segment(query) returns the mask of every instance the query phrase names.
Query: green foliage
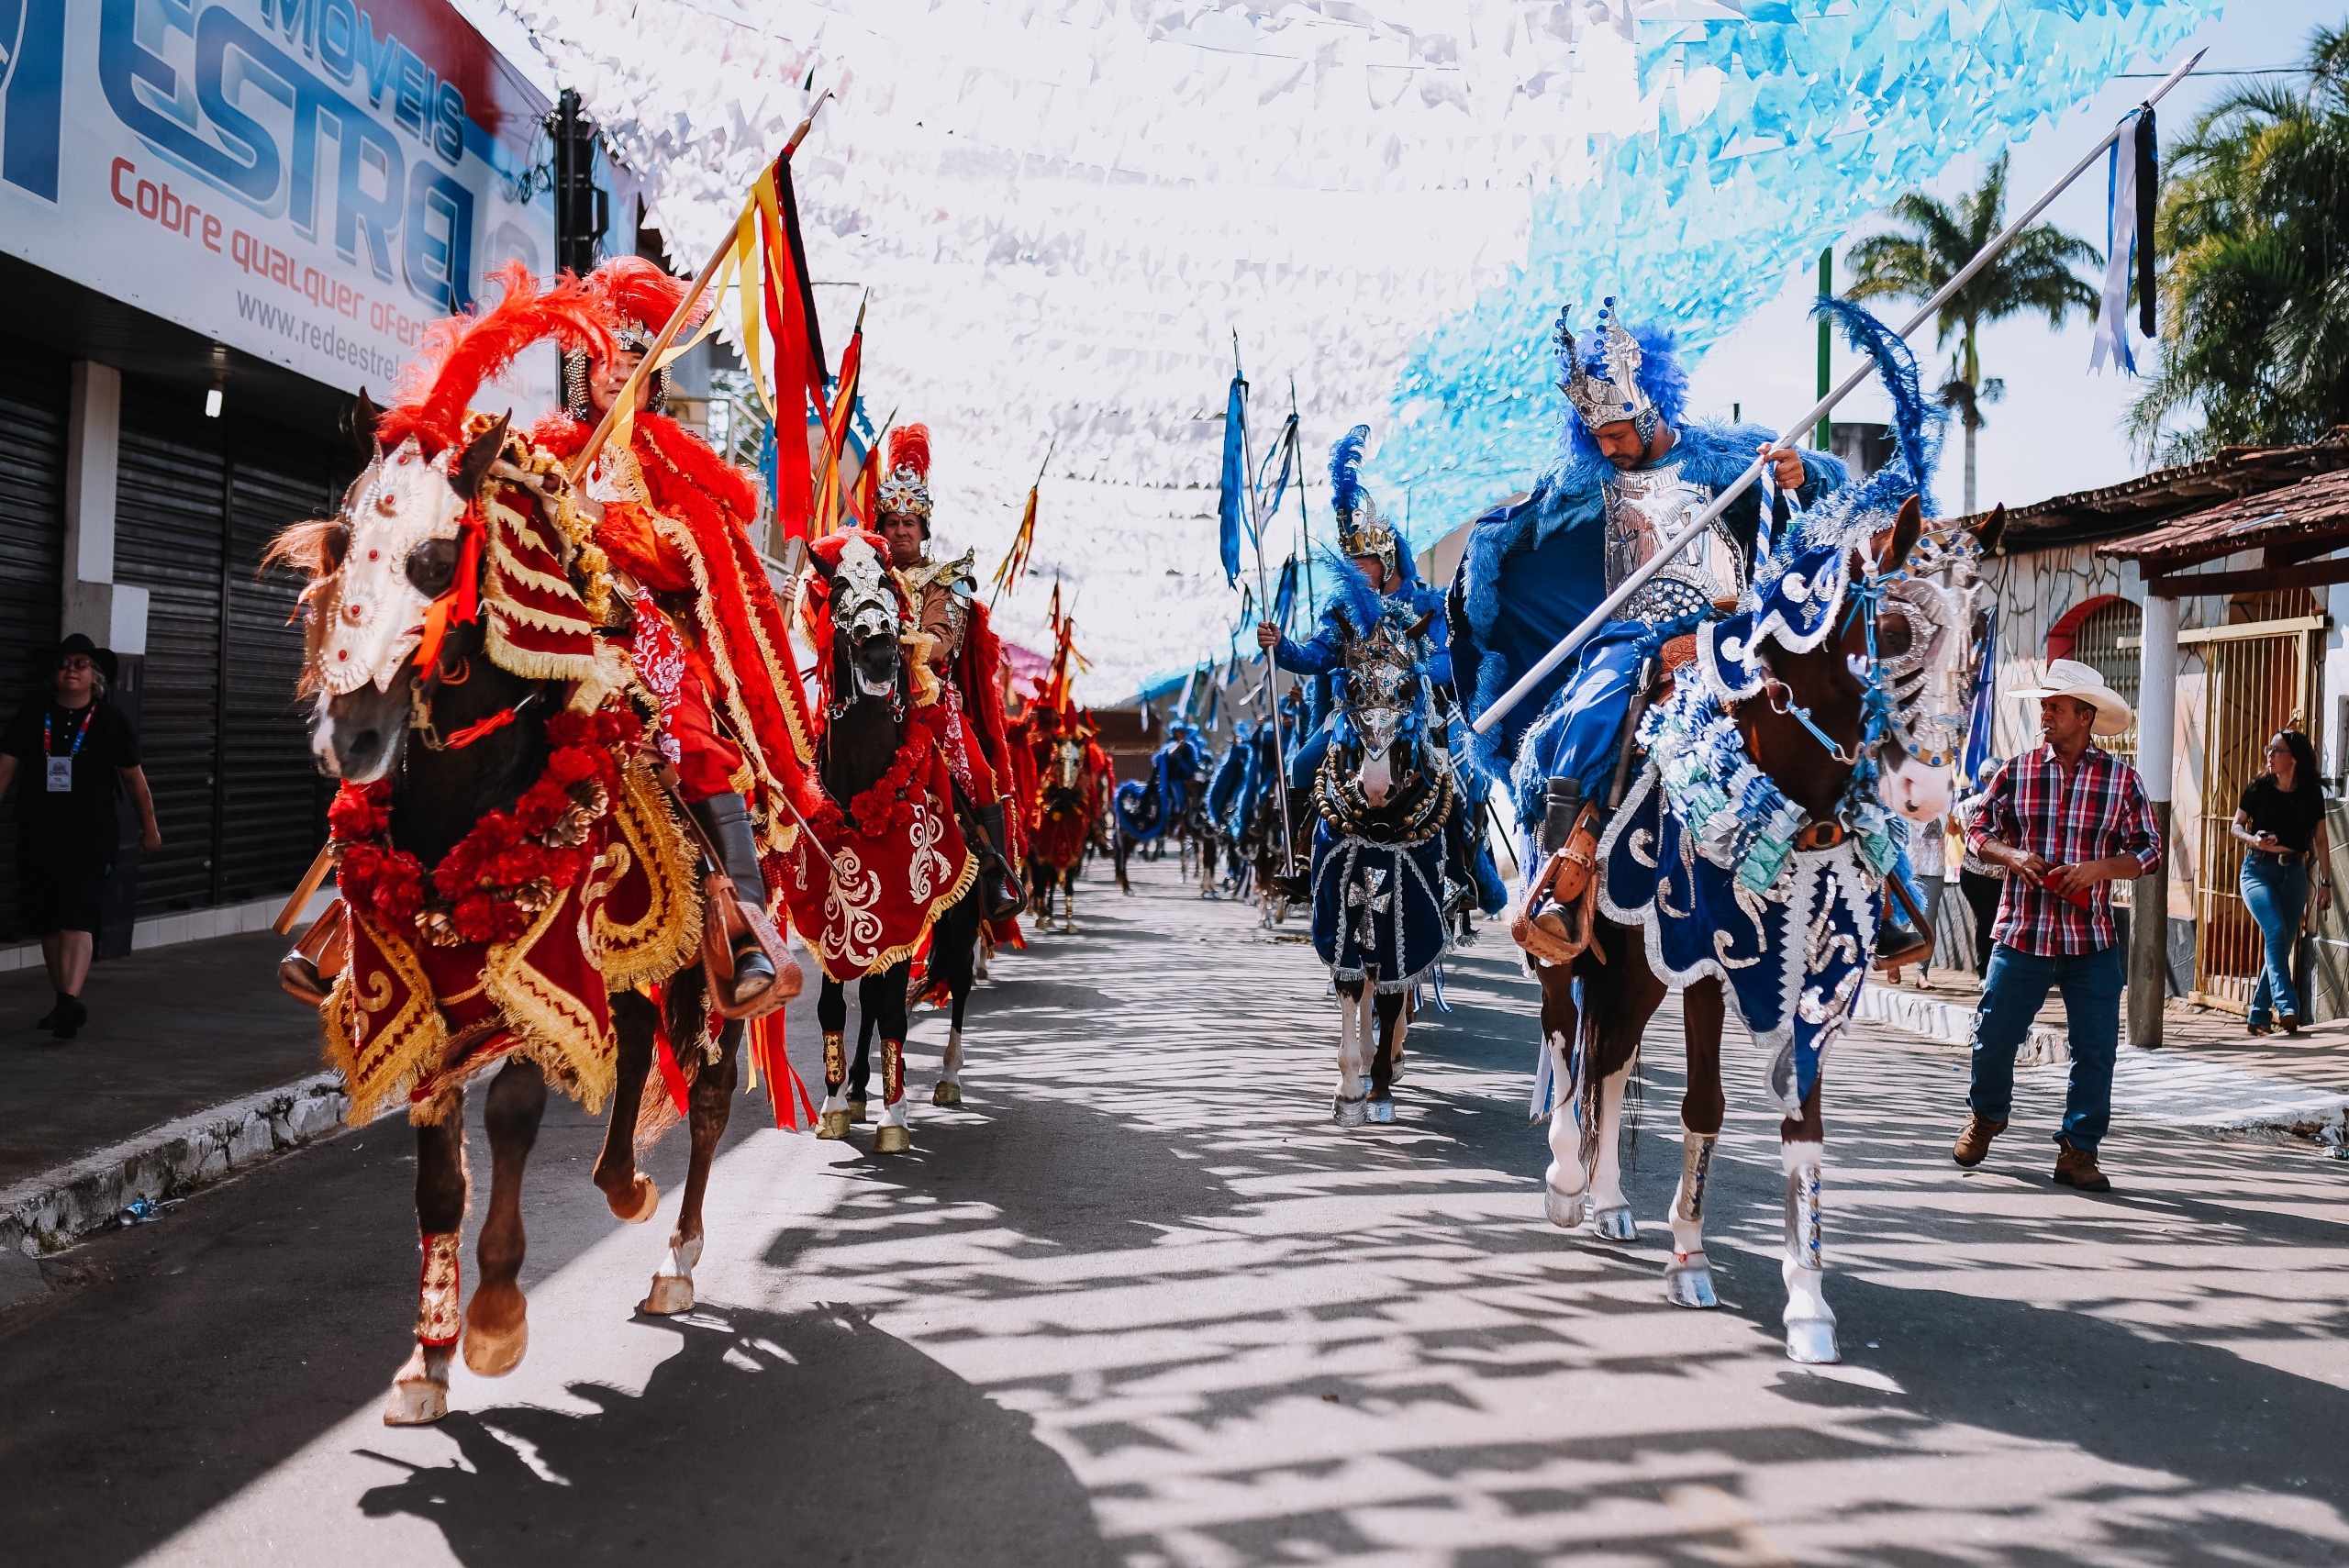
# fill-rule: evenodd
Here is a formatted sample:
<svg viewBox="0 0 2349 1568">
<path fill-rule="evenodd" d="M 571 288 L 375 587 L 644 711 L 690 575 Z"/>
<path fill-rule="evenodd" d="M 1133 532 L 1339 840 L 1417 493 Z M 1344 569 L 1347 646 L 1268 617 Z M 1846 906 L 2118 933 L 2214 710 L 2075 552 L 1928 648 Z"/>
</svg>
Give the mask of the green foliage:
<svg viewBox="0 0 2349 1568">
<path fill-rule="evenodd" d="M 1939 390 L 1943 403 L 1957 410 L 1969 436 L 1984 422 L 1980 406 L 1997 399 L 2001 384 L 1983 378 L 1978 354 L 1979 327 L 2026 313 L 2043 316 L 2058 329 L 2076 307 L 2096 315 L 2099 295 L 2074 269 L 2102 264 L 2101 256 L 2086 241 L 2043 222 L 2028 228 L 1943 306 L 1936 321 L 1940 344 L 1959 339 L 1949 377 Z M 1854 300 L 1886 297 L 1926 299 L 1954 277 L 2006 224 L 2008 158 L 2003 152 L 1989 167 L 1982 184 L 1951 205 L 1920 192 L 1908 193 L 1890 207 L 1889 216 L 1908 230 L 1872 236 L 1853 248 L 1849 259 L 1855 279 L 1847 294 Z"/>
<path fill-rule="evenodd" d="M 2349 418 L 2349 29 L 2319 28 L 2310 41 L 2307 84 L 2237 86 L 2198 117 L 2188 136 L 2170 149 L 2156 234 L 2165 272 L 2161 287 L 2161 367 L 2130 410 L 2130 435 L 2146 457 L 2172 462 L 2196 460 L 2227 446 L 2305 443 Z"/>
</svg>

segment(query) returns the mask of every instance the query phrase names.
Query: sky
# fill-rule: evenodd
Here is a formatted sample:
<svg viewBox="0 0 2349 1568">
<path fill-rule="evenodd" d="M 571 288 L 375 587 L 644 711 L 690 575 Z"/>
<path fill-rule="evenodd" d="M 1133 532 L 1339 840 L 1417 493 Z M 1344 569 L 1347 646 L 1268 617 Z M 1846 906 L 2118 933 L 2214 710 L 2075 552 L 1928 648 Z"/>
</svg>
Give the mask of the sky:
<svg viewBox="0 0 2349 1568">
<path fill-rule="evenodd" d="M 2019 506 L 2133 477 L 2151 466 L 2131 450 L 2124 420 L 2138 383 L 2117 371 L 2089 372 L 2092 325 L 2076 314 L 2059 333 L 2036 317 L 2012 319 L 1986 328 L 1980 345 L 1984 373 L 2006 379 L 2006 400 L 1987 408 L 1977 448 L 1979 504 Z M 1740 404 L 1745 417 L 1782 427 L 1816 400 L 1816 328 L 1804 315 L 1816 293 L 1816 261 L 1790 275 L 1786 291 L 1710 352 L 1692 377 L 1692 406 L 1703 416 L 1726 417 Z M 2155 111 L 2165 146 L 2181 133 L 2197 114 L 2239 81 L 2203 73 L 2295 64 L 2313 27 L 2342 24 L 2349 10 L 2340 0 L 2236 0 L 2220 19 L 2199 29 L 2190 47 L 2210 49 L 2196 75 L 2176 88 Z M 2088 141 L 2132 109 L 2174 61 L 2144 64 L 2152 79 L 2120 81 L 2016 146 L 2009 177 L 2010 217 L 2067 170 Z M 2087 172 L 2051 206 L 2043 219 L 2104 249 L 2107 183 L 2100 169 Z M 1985 165 L 1979 158 L 1960 157 L 1925 188 L 1939 198 L 1953 200 L 1980 183 Z M 1954 514 L 1961 500 L 1960 436 L 1953 425 L 1936 490 L 1943 513 Z M 1871 382 L 1837 410 L 1840 418 L 1884 419 L 1887 402 Z M 1951 357 L 1927 327 L 1914 339 L 1930 383 L 1939 381 Z M 1847 248 L 1880 225 L 1858 228 L 1835 249 L 1837 292 L 1848 286 Z M 1856 362 L 1839 339 L 1832 373 L 1840 380 Z M 1885 300 L 1871 306 L 1896 323 L 1914 307 Z M 2139 338 L 2139 364 L 2151 368 L 2154 352 Z"/>
</svg>

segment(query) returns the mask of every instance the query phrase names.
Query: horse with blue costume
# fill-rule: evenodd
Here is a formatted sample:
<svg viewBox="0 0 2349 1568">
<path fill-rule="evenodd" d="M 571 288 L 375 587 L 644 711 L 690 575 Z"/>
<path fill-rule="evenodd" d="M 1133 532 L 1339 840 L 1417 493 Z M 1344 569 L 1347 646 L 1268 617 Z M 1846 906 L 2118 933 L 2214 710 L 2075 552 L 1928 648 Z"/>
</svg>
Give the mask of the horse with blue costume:
<svg viewBox="0 0 2349 1568">
<path fill-rule="evenodd" d="M 1401 1047 L 1406 999 L 1448 952 L 1450 914 L 1473 893 L 1453 771 L 1437 710 L 1438 686 L 1450 673 L 1433 632 L 1441 620 L 1441 596 L 1418 585 L 1409 552 L 1358 478 L 1369 428 L 1358 425 L 1331 450 L 1332 497 L 1340 530 L 1339 551 L 1329 561 L 1335 585 L 1315 639 L 1298 645 L 1264 623 L 1258 637 L 1284 669 L 1329 680 L 1328 710 L 1290 777 L 1309 780 L 1315 820 L 1309 883 L 1314 948 L 1331 973 L 1341 1000 L 1339 1078 L 1332 1116 L 1341 1126 L 1393 1121 L 1392 1085 Z"/>
<path fill-rule="evenodd" d="M 1702 1238 L 1703 1204 L 1724 1113 L 1719 1051 L 1726 1005 L 1732 1002 L 1767 1061 L 1766 1088 L 1783 1115 L 1787 1353 L 1798 1362 L 1835 1361 L 1834 1315 L 1822 1298 L 1820 1081 L 1827 1055 L 1846 1027 L 1904 860 L 1908 824 L 1945 814 L 1982 642 L 1981 538 L 1924 528 L 1923 510 L 1941 415 L 1923 400 L 1907 346 L 1857 307 L 1826 302 L 1855 347 L 1872 357 L 1895 405 L 1895 457 L 1882 470 L 1794 517 L 1759 558 L 1752 582 L 1730 606 L 1693 614 L 1685 653 L 1636 721 L 1637 773 L 1584 862 L 1598 913 L 1586 945 L 1573 944 L 1544 902 L 1571 862 L 1559 810 L 1538 816 L 1550 853 L 1533 875 L 1514 928 L 1542 984 L 1543 1039 L 1535 1097 L 1551 1122 L 1546 1205 L 1553 1223 L 1574 1228 L 1595 1203 L 1599 1234 L 1617 1240 L 1637 1236 L 1615 1161 L 1623 1095 L 1644 1029 L 1671 988 L 1681 989 L 1688 1061 L 1682 1178 L 1673 1202 L 1666 1299 L 1685 1307 L 1717 1304 Z M 1520 738 L 1515 776 L 1523 814 L 1559 805 L 1586 820 L 1571 772 L 1576 762 L 1569 687 Z"/>
</svg>

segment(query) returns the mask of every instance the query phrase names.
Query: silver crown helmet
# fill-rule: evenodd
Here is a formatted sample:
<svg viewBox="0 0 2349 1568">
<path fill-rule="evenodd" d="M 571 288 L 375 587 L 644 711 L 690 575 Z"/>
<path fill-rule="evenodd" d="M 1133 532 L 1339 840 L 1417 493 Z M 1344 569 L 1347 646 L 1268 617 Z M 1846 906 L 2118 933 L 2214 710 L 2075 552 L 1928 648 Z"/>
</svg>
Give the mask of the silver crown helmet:
<svg viewBox="0 0 2349 1568">
<path fill-rule="evenodd" d="M 1643 441 L 1653 437 L 1659 419 L 1658 410 L 1638 381 L 1643 351 L 1617 312 L 1614 297 L 1604 299 L 1594 331 L 1598 350 L 1596 365 L 1586 362 L 1568 325 L 1571 311 L 1561 311 L 1555 329 L 1557 361 L 1565 379 L 1558 384 L 1586 428 L 1594 431 L 1608 424 L 1631 421 Z"/>
</svg>

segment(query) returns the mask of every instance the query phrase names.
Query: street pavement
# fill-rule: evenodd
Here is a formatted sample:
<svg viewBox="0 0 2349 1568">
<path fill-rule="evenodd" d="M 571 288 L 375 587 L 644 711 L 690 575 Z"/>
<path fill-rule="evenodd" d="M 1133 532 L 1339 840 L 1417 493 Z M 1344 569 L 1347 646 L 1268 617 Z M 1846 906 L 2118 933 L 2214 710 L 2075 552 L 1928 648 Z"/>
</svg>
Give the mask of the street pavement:
<svg viewBox="0 0 2349 1568">
<path fill-rule="evenodd" d="M 2087 1197 L 2049 1184 L 2061 1068 L 2022 1071 L 2018 1121 L 1979 1172 L 1958 1173 L 1945 1151 L 1962 1112 L 1963 1051 L 1872 1027 L 1854 1031 L 1828 1069 L 1827 1248 L 1845 1363 L 1803 1369 L 1782 1354 L 1776 1129 L 1742 1037 L 1728 1049 L 1732 1108 L 1710 1202 L 1720 1311 L 1676 1311 L 1662 1300 L 1663 1214 L 1677 1168 L 1677 1015 L 1653 1033 L 1631 1189 L 1645 1234 L 1624 1246 L 1559 1233 L 1542 1219 L 1542 1136 L 1526 1121 L 1536 996 L 1497 925 L 1453 966 L 1446 1011 L 1421 1015 L 1392 1128 L 1330 1127 L 1335 1011 L 1308 948 L 1142 865 L 1132 899 L 1094 880 L 1079 895 L 1080 932 L 1003 956 L 973 1006 L 963 1108 L 927 1104 L 944 1021 L 926 1012 L 914 1031 L 914 1151 L 896 1157 L 773 1129 L 763 1098 L 741 1100 L 712 1183 L 699 1310 L 664 1321 L 633 1315 L 660 1252 L 685 1152 L 675 1133 L 651 1159 L 667 1195 L 652 1225 L 619 1227 L 585 1179 L 600 1130 L 567 1104 L 552 1107 L 529 1173 L 530 1354 L 507 1379 L 456 1374 L 450 1418 L 434 1429 L 386 1429 L 378 1413 L 415 1309 L 411 1137 L 396 1118 L 320 1140 L 194 1195 L 160 1222 L 102 1235 L 43 1262 L 50 1290 L 0 1318 L 0 1560 L 106 1564 L 740 1562 L 915 1564 L 1807 1564 L 2338 1563 L 2349 1560 L 2349 1239 L 2340 1202 L 2349 1168 L 2306 1146 L 2224 1140 L 2140 1115 L 2106 1145 L 2115 1193 Z M 805 1000 L 792 1011 L 793 1058 L 813 1077 L 816 1039 Z"/>
</svg>

